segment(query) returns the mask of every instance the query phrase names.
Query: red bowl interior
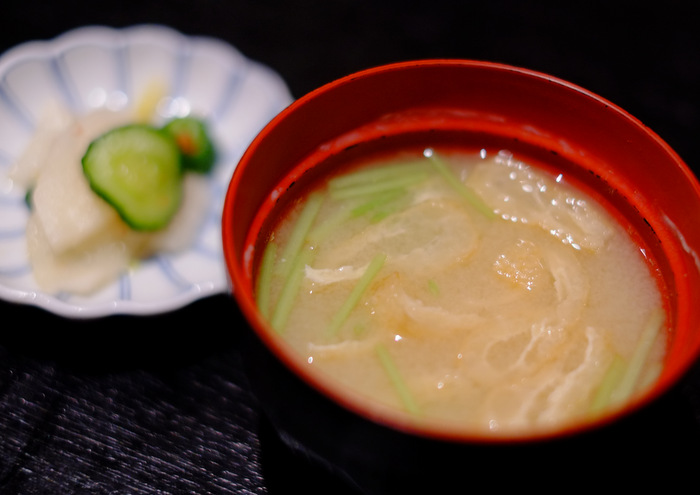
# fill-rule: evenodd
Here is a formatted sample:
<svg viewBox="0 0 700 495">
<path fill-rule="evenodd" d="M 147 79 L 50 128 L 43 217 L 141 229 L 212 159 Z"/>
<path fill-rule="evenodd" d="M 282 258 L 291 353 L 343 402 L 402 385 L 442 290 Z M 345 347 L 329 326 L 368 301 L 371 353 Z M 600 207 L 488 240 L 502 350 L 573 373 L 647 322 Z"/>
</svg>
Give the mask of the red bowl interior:
<svg viewBox="0 0 700 495">
<path fill-rule="evenodd" d="M 483 439 L 403 424 L 346 396 L 303 366 L 290 349 L 271 331 L 256 309 L 253 288 L 253 272 L 256 260 L 255 243 L 264 215 L 273 210 L 279 196 L 308 171 L 348 149 L 427 134 L 439 136 L 467 136 L 526 154 L 531 160 L 567 167 L 585 183 L 599 190 L 622 211 L 642 234 L 639 241 L 655 261 L 671 321 L 666 364 L 656 385 L 640 399 L 608 417 L 570 429 L 567 433 L 592 428 L 635 410 L 674 386 L 700 355 L 700 306 L 694 305 L 694 295 L 700 291 L 700 260 L 695 250 L 700 244 L 700 186 L 684 162 L 659 136 L 614 104 L 577 86 L 541 73 L 493 63 L 457 60 L 431 60 L 393 64 L 356 73 L 326 85 L 294 102 L 263 129 L 243 156 L 231 180 L 224 207 L 222 224 L 223 246 L 234 297 L 255 333 L 288 368 L 325 395 L 368 418 L 422 435 L 466 441 Z"/>
</svg>

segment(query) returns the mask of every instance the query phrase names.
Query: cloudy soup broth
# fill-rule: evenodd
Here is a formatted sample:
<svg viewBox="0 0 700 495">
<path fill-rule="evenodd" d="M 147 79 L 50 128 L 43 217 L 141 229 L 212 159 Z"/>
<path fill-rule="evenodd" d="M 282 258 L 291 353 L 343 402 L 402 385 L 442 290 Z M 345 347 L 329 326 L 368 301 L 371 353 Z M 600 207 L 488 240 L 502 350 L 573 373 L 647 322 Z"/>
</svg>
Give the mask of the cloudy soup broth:
<svg viewBox="0 0 700 495">
<path fill-rule="evenodd" d="M 623 224 L 604 206 L 561 174 L 532 165 L 505 150 L 459 150 L 421 147 L 353 162 L 328 180 L 318 181 L 287 206 L 281 220 L 266 229 L 257 264 L 256 293 L 258 306 L 276 332 L 296 349 L 305 363 L 348 389 L 409 421 L 423 421 L 463 432 L 512 435 L 555 430 L 617 407 L 650 386 L 660 371 L 665 348 L 665 316 L 658 281 L 644 251 Z"/>
</svg>

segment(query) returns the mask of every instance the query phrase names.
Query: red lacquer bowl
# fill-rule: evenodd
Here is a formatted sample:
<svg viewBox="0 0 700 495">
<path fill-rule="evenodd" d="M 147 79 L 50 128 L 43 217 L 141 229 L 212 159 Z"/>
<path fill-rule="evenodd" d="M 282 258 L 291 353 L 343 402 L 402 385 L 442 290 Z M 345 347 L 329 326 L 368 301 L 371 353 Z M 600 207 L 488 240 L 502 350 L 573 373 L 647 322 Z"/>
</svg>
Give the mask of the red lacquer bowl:
<svg viewBox="0 0 700 495">
<path fill-rule="evenodd" d="M 498 64 L 463 60 L 429 60 L 394 64 L 366 70 L 327 84 L 294 102 L 263 129 L 244 154 L 231 180 L 223 213 L 223 245 L 234 297 L 250 327 L 249 372 L 264 409 L 287 442 L 332 465 L 361 486 L 370 485 L 371 473 L 381 465 L 384 473 L 400 472 L 404 479 L 415 479 L 415 472 L 430 470 L 434 459 L 468 455 L 483 460 L 486 451 L 504 459 L 505 453 L 537 446 L 539 456 L 547 444 L 553 461 L 573 442 L 587 441 L 595 434 L 610 435 L 611 425 L 618 425 L 660 398 L 680 381 L 700 356 L 700 308 L 694 301 L 700 290 L 700 260 L 696 252 L 700 245 L 700 188 L 694 175 L 675 152 L 656 134 L 616 105 L 575 85 L 541 73 Z M 492 438 L 485 434 L 456 433 L 440 427 L 410 425 L 349 395 L 313 373 L 272 331 L 256 309 L 252 278 L 258 253 L 254 242 L 260 226 L 260 215 L 269 213 L 288 187 L 332 166 L 335 157 L 347 152 L 361 153 L 429 137 L 434 141 L 484 143 L 509 150 L 528 160 L 563 168 L 609 200 L 641 233 L 639 240 L 654 261 L 671 320 L 666 361 L 658 383 L 642 397 L 609 415 L 558 431 L 507 438 Z M 422 468 L 413 469 L 407 453 L 418 453 Z"/>
</svg>

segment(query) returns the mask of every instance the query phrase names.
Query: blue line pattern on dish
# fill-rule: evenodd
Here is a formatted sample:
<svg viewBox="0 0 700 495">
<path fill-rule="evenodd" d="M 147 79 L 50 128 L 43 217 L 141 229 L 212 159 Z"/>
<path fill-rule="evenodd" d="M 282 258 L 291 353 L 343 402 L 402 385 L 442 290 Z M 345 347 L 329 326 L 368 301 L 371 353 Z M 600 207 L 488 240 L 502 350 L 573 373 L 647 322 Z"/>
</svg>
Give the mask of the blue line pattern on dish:
<svg viewBox="0 0 700 495">
<path fill-rule="evenodd" d="M 0 167 L 5 168 L 5 167 L 9 167 L 14 164 L 16 158 L 14 157 L 8 152 L 6 150 L 0 149 Z"/>
<path fill-rule="evenodd" d="M 130 87 L 129 81 L 133 78 L 129 71 L 129 66 L 127 63 L 127 47 L 122 44 L 112 50 L 112 56 L 117 67 L 117 86 L 124 94 L 128 96 L 132 94 L 133 88 Z"/>
<path fill-rule="evenodd" d="M 210 185 L 212 195 L 217 199 L 222 199 L 224 196 L 228 188 L 228 185 L 219 182 L 213 181 Z M 233 163 L 234 167 L 238 160 L 228 160 L 228 163 Z M 241 155 L 236 155 L 239 156 Z"/>
<path fill-rule="evenodd" d="M 181 275 L 175 268 L 170 259 L 171 258 L 161 255 L 157 255 L 154 259 L 162 272 L 173 285 L 184 290 L 191 288 L 194 284 Z"/>
<path fill-rule="evenodd" d="M 25 228 L 18 228 L 16 229 L 0 230 L 0 241 L 4 240 L 15 239 L 25 236 L 26 232 Z"/>
<path fill-rule="evenodd" d="M 5 105 L 15 120 L 27 130 L 33 132 L 36 127 L 34 120 L 29 111 L 20 103 L 18 98 L 12 92 L 7 83 L 7 79 L 5 76 L 0 82 L 0 99 Z"/>
<path fill-rule="evenodd" d="M 210 260 L 224 260 L 219 246 L 211 246 L 210 243 L 205 242 L 205 235 L 199 235 L 190 249 L 195 252 Z M 218 229 L 220 222 L 219 218 L 213 217 L 206 221 L 210 224 L 204 228 Z"/>
<path fill-rule="evenodd" d="M 69 108 L 75 111 L 78 107 L 74 91 L 71 91 L 69 84 L 69 77 L 64 64 L 64 57 L 60 56 L 49 60 L 50 70 L 52 74 L 63 100 L 63 103 Z"/>
<path fill-rule="evenodd" d="M 0 196 L 0 206 L 8 208 L 28 208 L 25 201 L 25 193 L 23 189 L 20 194 L 11 194 L 9 193 L 3 196 Z"/>
<path fill-rule="evenodd" d="M 229 75 L 221 94 L 218 99 L 218 103 L 215 108 L 210 117 L 210 120 L 215 123 L 221 119 L 222 115 L 226 113 L 233 100 L 241 94 L 242 82 L 249 73 L 249 68 L 246 62 L 244 73 L 232 71 Z"/>
<path fill-rule="evenodd" d="M 210 185 L 211 187 L 212 209 L 215 210 L 211 213 L 212 217 L 212 220 L 219 222 L 221 219 L 221 211 L 227 190 L 227 188 L 220 184 L 212 182 Z"/>
<path fill-rule="evenodd" d="M 56 73 L 56 78 L 61 81 L 62 93 L 64 96 L 64 102 L 72 111 L 85 111 L 78 97 L 78 91 L 73 78 L 66 64 L 66 53 L 62 54 L 58 55 L 52 65 Z"/>
<path fill-rule="evenodd" d="M 60 301 L 65 302 L 69 301 L 72 297 L 72 295 L 66 292 L 62 291 L 60 292 L 59 292 L 54 295 L 55 299 L 56 299 Z"/>
<path fill-rule="evenodd" d="M 130 300 L 132 296 L 131 287 L 131 278 L 128 272 L 119 277 L 119 299 L 123 301 Z"/>
<path fill-rule="evenodd" d="M 177 51 L 175 67 L 174 68 L 173 78 L 171 82 L 172 94 L 173 97 L 181 97 L 185 92 L 184 82 L 186 78 L 185 75 L 191 61 L 191 51 L 184 49 Z"/>
<path fill-rule="evenodd" d="M 6 267 L 0 268 L 0 276 L 5 277 L 12 278 L 24 276 L 31 273 L 31 266 L 28 264 L 24 264 L 13 267 Z"/>
<path fill-rule="evenodd" d="M 200 241 L 193 245 L 191 249 L 198 254 L 207 259 L 212 260 L 223 260 L 222 253 L 218 250 L 206 245 Z"/>
</svg>

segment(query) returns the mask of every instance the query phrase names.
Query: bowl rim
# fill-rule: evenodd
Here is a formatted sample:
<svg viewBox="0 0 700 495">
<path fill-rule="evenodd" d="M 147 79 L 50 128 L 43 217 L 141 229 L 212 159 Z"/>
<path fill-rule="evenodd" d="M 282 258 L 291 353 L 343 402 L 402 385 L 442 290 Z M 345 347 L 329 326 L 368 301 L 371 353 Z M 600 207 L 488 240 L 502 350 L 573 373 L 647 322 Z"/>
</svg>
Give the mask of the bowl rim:
<svg viewBox="0 0 700 495">
<path fill-rule="evenodd" d="M 294 375 L 322 395 L 363 418 L 398 431 L 421 437 L 453 443 L 480 444 L 512 444 L 537 442 L 565 438 L 603 428 L 645 407 L 673 387 L 700 356 L 700 348 L 695 350 L 693 359 L 677 370 L 673 376 L 654 386 L 652 390 L 628 402 L 623 406 L 594 418 L 553 429 L 500 434 L 474 431 L 456 433 L 448 428 L 442 428 L 433 424 L 416 424 L 410 420 L 398 419 L 391 413 L 347 391 L 339 391 L 333 386 L 333 382 L 311 371 L 293 356 L 295 352 L 284 340 L 279 338 L 257 311 L 250 284 L 250 276 L 240 263 L 252 253 L 237 253 L 233 242 L 233 200 L 241 185 L 241 176 L 247 162 L 269 133 L 289 116 L 322 95 L 344 85 L 385 72 L 432 66 L 458 66 L 513 73 L 520 77 L 535 78 L 545 83 L 555 85 L 578 94 L 605 107 L 607 111 L 616 113 L 643 133 L 645 137 L 654 141 L 676 164 L 697 195 L 700 196 L 700 183 L 679 155 L 657 134 L 628 112 L 612 102 L 576 84 L 540 71 L 491 61 L 448 58 L 433 58 L 390 63 L 361 70 L 329 82 L 300 97 L 275 117 L 253 140 L 241 159 L 227 191 L 222 220 L 224 251 L 232 293 L 257 338 L 261 340 L 266 348 Z"/>
</svg>

